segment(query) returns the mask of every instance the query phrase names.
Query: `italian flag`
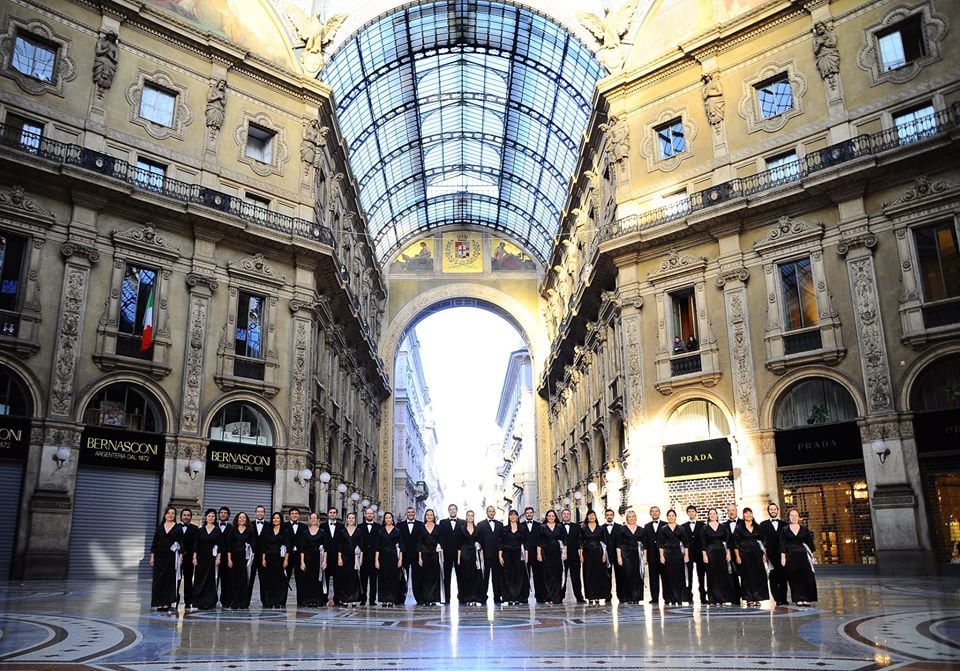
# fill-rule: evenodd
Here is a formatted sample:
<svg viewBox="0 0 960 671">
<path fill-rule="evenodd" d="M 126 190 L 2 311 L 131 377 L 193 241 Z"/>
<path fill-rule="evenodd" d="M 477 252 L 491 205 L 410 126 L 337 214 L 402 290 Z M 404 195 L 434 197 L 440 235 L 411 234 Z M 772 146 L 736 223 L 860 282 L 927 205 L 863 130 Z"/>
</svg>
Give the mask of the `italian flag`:
<svg viewBox="0 0 960 671">
<path fill-rule="evenodd" d="M 154 295 L 154 290 L 151 288 L 143 318 L 140 348 L 141 352 L 146 352 L 152 347 L 153 343 Z"/>
</svg>

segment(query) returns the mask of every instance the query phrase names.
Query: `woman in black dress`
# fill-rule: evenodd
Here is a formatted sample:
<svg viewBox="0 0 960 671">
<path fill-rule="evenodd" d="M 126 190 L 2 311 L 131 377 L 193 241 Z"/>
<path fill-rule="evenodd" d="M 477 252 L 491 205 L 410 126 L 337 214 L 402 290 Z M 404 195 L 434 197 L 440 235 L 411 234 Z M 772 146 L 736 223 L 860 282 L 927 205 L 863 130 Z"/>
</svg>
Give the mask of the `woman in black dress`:
<svg viewBox="0 0 960 671">
<path fill-rule="evenodd" d="M 351 512 L 346 515 L 346 522 L 343 528 L 339 530 L 340 538 L 337 566 L 334 578 L 334 596 L 337 604 L 343 606 L 357 606 L 361 600 L 359 571 L 362 560 L 361 543 L 361 537 L 356 524 L 356 513 Z"/>
<path fill-rule="evenodd" d="M 435 512 L 431 509 L 427 509 L 424 514 L 424 520 L 418 546 L 417 570 L 414 575 L 413 595 L 418 605 L 434 606 L 440 601 L 441 589 L 442 564 L 443 560 L 439 550 L 441 540 L 440 529 L 437 524 Z"/>
<path fill-rule="evenodd" d="M 324 551 L 325 531 L 319 526 L 319 516 L 315 511 L 309 514 L 308 526 L 300 542 L 300 566 L 301 574 L 297 589 L 303 591 L 300 600 L 306 607 L 315 608 L 323 607 L 327 600 L 324 593 L 325 577 L 327 570 L 327 561 Z"/>
<path fill-rule="evenodd" d="M 617 562 L 621 568 L 620 577 L 624 582 L 621 592 L 625 604 L 638 604 L 642 602 L 644 585 L 643 576 L 643 528 L 637 524 L 637 514 L 632 510 L 627 512 L 625 524 L 620 528 L 618 536 L 615 540 Z"/>
<path fill-rule="evenodd" d="M 788 524 L 782 527 L 780 534 L 781 562 L 784 567 L 792 598 L 798 606 L 809 606 L 811 602 L 817 601 L 817 586 L 813 566 L 815 562 L 813 555 L 815 548 L 813 536 L 808 527 L 800 524 L 800 514 L 796 508 L 791 508 L 788 514 Z"/>
<path fill-rule="evenodd" d="M 519 524 L 519 513 L 515 510 L 511 510 L 508 514 L 508 523 L 504 528 L 499 543 L 498 558 L 503 570 L 502 581 L 502 601 L 506 604 L 518 605 L 529 601 L 529 580 L 526 567 L 525 546 L 528 531 Z"/>
<path fill-rule="evenodd" d="M 394 517 L 392 513 L 386 512 L 383 519 L 383 527 L 379 530 L 375 566 L 378 570 L 378 588 L 379 602 L 381 606 L 389 606 L 402 605 L 406 595 L 406 587 L 403 581 L 402 554 L 400 548 L 401 536 L 394 523 Z"/>
<path fill-rule="evenodd" d="M 176 508 L 166 507 L 162 520 L 155 532 L 151 546 L 149 563 L 152 568 L 152 588 L 151 607 L 157 608 L 159 612 L 166 612 L 178 598 L 177 579 L 181 562 L 182 529 L 176 522 Z"/>
<path fill-rule="evenodd" d="M 221 532 L 216 523 L 216 510 L 208 509 L 204 514 L 205 522 L 198 530 L 194 555 L 192 560 L 194 565 L 193 605 L 200 610 L 209 610 L 215 607 L 218 599 L 216 583 L 218 568 L 220 564 L 219 548 Z"/>
<path fill-rule="evenodd" d="M 686 569 L 685 565 L 689 559 L 685 533 L 682 528 L 676 523 L 677 515 L 675 510 L 671 509 L 666 512 L 667 524 L 661 525 L 657 535 L 662 570 L 665 574 L 664 586 L 664 600 L 667 605 L 681 605 L 686 589 Z"/>
<path fill-rule="evenodd" d="M 566 536 L 563 528 L 559 523 L 556 512 L 548 509 L 540 529 L 537 557 L 541 565 L 541 570 L 543 578 L 545 602 L 559 604 L 563 602 L 563 549 Z"/>
<path fill-rule="evenodd" d="M 731 602 L 733 598 L 733 591 L 731 582 L 729 565 L 731 557 L 729 550 L 729 531 L 727 525 L 720 523 L 717 510 L 713 508 L 708 511 L 708 519 L 701 533 L 701 546 L 703 550 L 703 560 L 707 567 L 707 573 L 710 602 L 714 605 L 722 605 L 727 602 Z"/>
<path fill-rule="evenodd" d="M 278 511 L 271 514 L 271 527 L 262 533 L 261 538 L 263 573 L 261 577 L 265 585 L 264 593 L 265 597 L 264 608 L 274 608 L 278 609 L 286 607 L 288 588 L 288 580 L 286 572 L 289 560 L 289 553 L 291 546 L 291 539 L 288 530 L 283 526 L 282 516 Z"/>
<path fill-rule="evenodd" d="M 232 584 L 232 603 L 222 605 L 226 608 L 235 609 L 249 609 L 251 594 L 249 587 L 252 575 L 254 555 L 254 547 L 256 543 L 256 532 L 250 527 L 248 517 L 245 512 L 241 511 L 235 517 L 232 528 L 228 532 L 228 551 L 227 558 Z"/>
<path fill-rule="evenodd" d="M 751 508 L 745 507 L 742 512 L 742 520 L 736 525 L 733 542 L 735 558 L 740 576 L 741 595 L 750 607 L 760 607 L 760 601 L 769 599 L 769 590 L 767 580 L 768 572 L 766 568 L 767 558 L 762 545 L 762 531 L 756 522 Z"/>
<path fill-rule="evenodd" d="M 484 589 L 482 557 L 483 553 L 479 549 L 480 538 L 478 528 L 476 527 L 474 511 L 468 510 L 465 515 L 466 521 L 464 526 L 459 530 L 458 543 L 457 570 L 458 598 L 460 602 L 469 605 L 479 605 L 484 599 Z"/>
<path fill-rule="evenodd" d="M 587 601 L 598 604 L 610 594 L 610 576 L 607 570 L 608 557 L 603 546 L 604 530 L 599 524 L 595 511 L 589 510 L 581 534 L 580 556 L 583 574 L 583 583 L 584 595 Z"/>
</svg>

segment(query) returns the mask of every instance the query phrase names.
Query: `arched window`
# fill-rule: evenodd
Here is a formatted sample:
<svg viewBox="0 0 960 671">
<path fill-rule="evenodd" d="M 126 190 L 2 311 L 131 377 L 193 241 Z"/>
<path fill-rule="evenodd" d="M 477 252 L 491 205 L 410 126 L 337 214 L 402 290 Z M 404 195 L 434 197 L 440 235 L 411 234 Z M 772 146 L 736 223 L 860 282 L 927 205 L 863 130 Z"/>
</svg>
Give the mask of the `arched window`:
<svg viewBox="0 0 960 671">
<path fill-rule="evenodd" d="M 858 415 L 856 404 L 847 390 L 840 384 L 827 378 L 815 377 L 802 380 L 791 386 L 779 401 L 776 408 L 774 424 L 774 429 L 787 429 L 805 427 L 812 425 L 845 422 L 855 420 Z"/>
<path fill-rule="evenodd" d="M 4 367 L 0 367 L 0 415 L 7 415 L 21 417 L 33 417 L 32 398 L 25 385 L 17 374 Z"/>
<path fill-rule="evenodd" d="M 672 444 L 684 443 L 721 438 L 730 434 L 729 424 L 722 410 L 714 404 L 705 400 L 693 400 L 684 403 L 674 410 L 667 423 L 666 434 L 666 442 Z"/>
<path fill-rule="evenodd" d="M 90 401 L 83 414 L 83 422 L 88 425 L 118 428 L 155 433 L 163 433 L 165 429 L 164 415 L 158 403 L 153 395 L 138 385 L 126 382 L 119 382 L 101 389 Z"/>
<path fill-rule="evenodd" d="M 960 355 L 955 354 L 938 359 L 924 368 L 915 381 L 912 387 L 910 397 L 910 409 L 917 412 L 952 409 L 960 407 Z"/>
<path fill-rule="evenodd" d="M 213 440 L 270 446 L 274 444 L 273 432 L 269 421 L 259 408 L 249 403 L 239 401 L 228 404 L 218 411 L 211 425 L 209 437 Z"/>
</svg>

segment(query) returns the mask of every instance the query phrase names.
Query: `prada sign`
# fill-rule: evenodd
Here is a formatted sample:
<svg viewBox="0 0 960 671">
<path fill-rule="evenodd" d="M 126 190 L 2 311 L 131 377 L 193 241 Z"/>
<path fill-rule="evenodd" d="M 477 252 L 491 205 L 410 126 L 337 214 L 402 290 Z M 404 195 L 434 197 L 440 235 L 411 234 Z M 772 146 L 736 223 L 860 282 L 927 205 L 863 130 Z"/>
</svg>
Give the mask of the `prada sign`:
<svg viewBox="0 0 960 671">
<path fill-rule="evenodd" d="M 856 422 L 848 422 L 826 425 L 815 425 L 805 428 L 775 431 L 775 445 L 778 467 L 784 467 L 863 459 L 860 430 Z"/>
<path fill-rule="evenodd" d="M 26 460 L 28 454 L 31 428 L 30 421 L 26 419 L 0 415 L 0 459 Z"/>
<path fill-rule="evenodd" d="M 949 409 L 915 414 L 913 421 L 915 440 L 918 453 L 940 452 L 960 449 L 960 409 Z"/>
<path fill-rule="evenodd" d="M 273 481 L 275 477 L 275 462 L 276 454 L 274 449 L 270 447 L 232 442 L 211 441 L 208 445 L 207 452 L 207 475 L 217 477 L 230 477 Z"/>
<path fill-rule="evenodd" d="M 664 468 L 664 474 L 666 478 L 687 478 L 693 476 L 702 476 L 710 474 L 727 473 L 732 472 L 732 462 L 730 444 L 726 438 L 716 439 L 679 444 L 666 445 L 663 450 Z"/>
<path fill-rule="evenodd" d="M 87 465 L 105 466 L 157 471 L 162 471 L 164 466 L 164 438 L 162 434 L 138 432 L 99 427 L 86 426 L 83 431 L 79 456 L 79 463 Z"/>
</svg>

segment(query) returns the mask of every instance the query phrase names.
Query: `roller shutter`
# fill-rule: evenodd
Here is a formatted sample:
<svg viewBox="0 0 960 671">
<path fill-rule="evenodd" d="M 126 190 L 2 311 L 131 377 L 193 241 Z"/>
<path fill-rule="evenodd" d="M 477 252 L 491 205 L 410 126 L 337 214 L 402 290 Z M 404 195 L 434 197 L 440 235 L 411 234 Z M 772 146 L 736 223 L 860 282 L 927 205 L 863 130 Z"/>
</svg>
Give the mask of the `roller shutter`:
<svg viewBox="0 0 960 671">
<path fill-rule="evenodd" d="M 210 508 L 218 509 L 225 505 L 231 510 L 231 522 L 236 514 L 241 511 L 246 512 L 249 518 L 253 519 L 256 506 L 263 505 L 266 509 L 266 516 L 271 515 L 273 482 L 225 478 L 216 478 L 210 477 L 205 480 L 202 510 Z"/>
<path fill-rule="evenodd" d="M 10 462 L 0 461 L 0 516 L 5 520 L 13 522 L 0 525 L 0 582 L 9 579 L 14 550 L 17 527 L 16 520 L 21 519 L 19 508 L 21 495 L 23 464 L 18 462 Z"/>
</svg>

